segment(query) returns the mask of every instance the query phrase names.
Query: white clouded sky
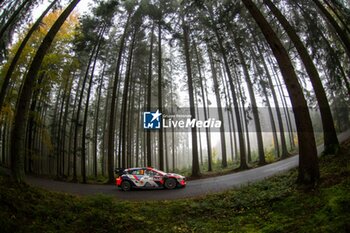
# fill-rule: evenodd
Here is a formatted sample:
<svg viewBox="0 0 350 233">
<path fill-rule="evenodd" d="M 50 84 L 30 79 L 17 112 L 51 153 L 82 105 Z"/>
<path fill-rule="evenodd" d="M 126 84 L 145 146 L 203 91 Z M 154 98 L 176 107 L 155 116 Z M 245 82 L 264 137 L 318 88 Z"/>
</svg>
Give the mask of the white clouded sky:
<svg viewBox="0 0 350 233">
<path fill-rule="evenodd" d="M 89 4 L 93 3 L 95 1 L 91 0 L 81 0 L 76 7 L 75 10 L 81 14 L 82 14 L 89 11 Z M 33 11 L 33 20 L 34 20 L 40 16 L 42 12 L 47 8 L 51 1 L 49 1 L 45 0 L 42 4 L 35 9 Z M 63 1 L 61 5 L 65 7 L 68 5 L 68 1 Z"/>
</svg>

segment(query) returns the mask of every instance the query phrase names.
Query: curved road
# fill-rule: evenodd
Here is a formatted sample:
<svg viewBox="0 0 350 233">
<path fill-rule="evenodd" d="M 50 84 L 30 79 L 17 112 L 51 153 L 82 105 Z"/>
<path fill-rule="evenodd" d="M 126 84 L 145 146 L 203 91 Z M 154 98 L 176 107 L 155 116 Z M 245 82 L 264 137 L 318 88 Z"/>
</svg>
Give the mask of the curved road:
<svg viewBox="0 0 350 233">
<path fill-rule="evenodd" d="M 270 177 L 276 174 L 289 170 L 298 166 L 298 155 L 267 165 L 253 169 L 232 174 L 209 178 L 190 181 L 187 182 L 187 187 L 182 189 L 168 190 L 137 190 L 129 192 L 124 192 L 117 189 L 115 185 L 104 185 L 82 184 L 70 183 L 45 179 L 33 176 L 26 176 L 26 182 L 31 185 L 41 187 L 49 190 L 81 195 L 93 195 L 98 193 L 117 197 L 118 199 L 131 200 L 164 200 L 188 198 L 214 193 L 220 192 L 247 184 Z M 350 137 L 350 131 L 337 135 L 340 143 Z M 323 146 L 318 146 L 318 154 L 323 150 Z"/>
</svg>

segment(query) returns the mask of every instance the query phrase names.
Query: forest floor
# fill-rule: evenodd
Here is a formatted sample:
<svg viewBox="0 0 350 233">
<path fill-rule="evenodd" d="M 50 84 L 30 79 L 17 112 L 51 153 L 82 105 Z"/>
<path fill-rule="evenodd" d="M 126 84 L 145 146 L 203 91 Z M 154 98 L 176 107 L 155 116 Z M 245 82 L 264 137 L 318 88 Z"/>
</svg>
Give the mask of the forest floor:
<svg viewBox="0 0 350 233">
<path fill-rule="evenodd" d="M 107 195 L 79 196 L 47 191 L 43 189 L 27 185 L 18 185 L 13 183 L 8 175 L 0 174 L 0 220 L 1 232 L 122 232 L 268 232 L 350 232 L 350 140 L 343 142 L 338 155 L 324 157 L 320 158 L 321 179 L 316 187 L 299 186 L 295 184 L 297 173 L 296 169 L 238 189 L 234 189 L 221 193 L 204 196 L 197 198 L 168 201 L 150 201 L 134 202 L 119 200 Z"/>
</svg>

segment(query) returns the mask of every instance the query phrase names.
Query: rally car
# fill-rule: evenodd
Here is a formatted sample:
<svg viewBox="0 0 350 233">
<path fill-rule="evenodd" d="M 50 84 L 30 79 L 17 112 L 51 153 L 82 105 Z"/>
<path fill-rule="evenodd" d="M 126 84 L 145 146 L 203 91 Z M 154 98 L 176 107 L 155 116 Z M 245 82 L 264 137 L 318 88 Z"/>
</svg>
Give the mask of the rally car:
<svg viewBox="0 0 350 233">
<path fill-rule="evenodd" d="M 178 174 L 164 172 L 151 167 L 146 167 L 144 168 L 127 168 L 129 169 L 120 168 L 114 169 L 117 175 L 116 182 L 116 186 L 124 191 L 129 191 L 134 188 L 137 189 L 162 189 L 164 188 L 169 189 L 173 189 L 177 187 L 186 187 L 186 178 Z"/>
</svg>

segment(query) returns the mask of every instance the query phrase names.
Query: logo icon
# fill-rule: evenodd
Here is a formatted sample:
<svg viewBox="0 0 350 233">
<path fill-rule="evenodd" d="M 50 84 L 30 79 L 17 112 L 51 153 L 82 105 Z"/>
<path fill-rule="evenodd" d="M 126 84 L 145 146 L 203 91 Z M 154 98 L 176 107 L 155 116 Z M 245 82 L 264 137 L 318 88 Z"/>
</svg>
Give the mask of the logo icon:
<svg viewBox="0 0 350 233">
<path fill-rule="evenodd" d="M 158 112 L 160 111 L 158 110 L 155 112 L 144 112 L 144 129 L 160 129 L 161 127 L 161 119 L 162 113 Z"/>
</svg>

